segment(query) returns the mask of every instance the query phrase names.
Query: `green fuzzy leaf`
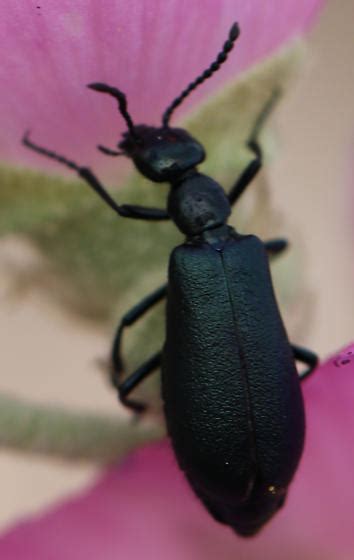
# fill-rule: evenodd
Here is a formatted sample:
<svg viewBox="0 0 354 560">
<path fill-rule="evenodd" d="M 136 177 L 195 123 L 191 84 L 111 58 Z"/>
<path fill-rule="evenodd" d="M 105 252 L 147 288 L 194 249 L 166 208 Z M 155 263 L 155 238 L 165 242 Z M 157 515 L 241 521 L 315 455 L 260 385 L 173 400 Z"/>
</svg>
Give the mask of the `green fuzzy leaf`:
<svg viewBox="0 0 354 560">
<path fill-rule="evenodd" d="M 0 394 L 0 446 L 4 448 L 21 450 L 23 452 L 38 453 L 69 460 L 93 461 L 100 463 L 108 463 L 124 457 L 127 453 L 146 442 L 161 439 L 164 435 L 164 430 L 157 421 L 139 422 L 114 416 L 103 415 L 69 410 L 67 408 L 50 405 L 44 406 L 37 403 L 32 403 L 17 399 L 8 395 Z"/>
</svg>

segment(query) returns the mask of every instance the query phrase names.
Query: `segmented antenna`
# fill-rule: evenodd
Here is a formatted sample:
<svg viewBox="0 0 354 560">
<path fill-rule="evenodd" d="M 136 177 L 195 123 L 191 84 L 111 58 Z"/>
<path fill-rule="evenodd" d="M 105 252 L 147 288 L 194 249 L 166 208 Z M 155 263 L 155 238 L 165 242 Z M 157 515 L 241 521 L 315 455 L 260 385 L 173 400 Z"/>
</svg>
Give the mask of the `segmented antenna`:
<svg viewBox="0 0 354 560">
<path fill-rule="evenodd" d="M 171 104 L 164 113 L 162 119 L 162 123 L 164 127 L 167 127 L 172 113 L 192 91 L 198 87 L 203 82 L 219 69 L 222 64 L 226 61 L 229 52 L 233 49 L 235 41 L 236 41 L 240 34 L 239 24 L 235 22 L 230 29 L 228 39 L 224 44 L 222 49 L 218 54 L 215 60 L 205 71 L 186 87 L 182 92 Z"/>
<path fill-rule="evenodd" d="M 93 90 L 100 92 L 107 93 L 114 97 L 118 102 L 119 110 L 126 122 L 128 127 L 129 131 L 136 140 L 138 137 L 135 131 L 133 122 L 130 115 L 127 110 L 127 103 L 125 94 L 118 89 L 107 85 L 102 83 L 92 83 L 87 85 L 87 87 Z"/>
</svg>

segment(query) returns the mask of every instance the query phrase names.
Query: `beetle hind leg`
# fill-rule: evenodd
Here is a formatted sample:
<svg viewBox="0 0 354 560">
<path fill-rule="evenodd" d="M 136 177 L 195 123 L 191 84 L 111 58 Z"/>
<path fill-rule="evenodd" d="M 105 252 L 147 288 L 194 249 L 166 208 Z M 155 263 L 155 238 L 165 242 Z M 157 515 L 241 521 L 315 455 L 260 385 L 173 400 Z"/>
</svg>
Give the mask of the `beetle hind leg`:
<svg viewBox="0 0 354 560">
<path fill-rule="evenodd" d="M 309 367 L 303 371 L 299 373 L 300 380 L 302 381 L 305 379 L 315 370 L 318 363 L 318 356 L 311 351 L 307 349 L 297 345 L 291 344 L 291 348 L 292 348 L 295 360 L 297 360 L 307 365 Z"/>
</svg>

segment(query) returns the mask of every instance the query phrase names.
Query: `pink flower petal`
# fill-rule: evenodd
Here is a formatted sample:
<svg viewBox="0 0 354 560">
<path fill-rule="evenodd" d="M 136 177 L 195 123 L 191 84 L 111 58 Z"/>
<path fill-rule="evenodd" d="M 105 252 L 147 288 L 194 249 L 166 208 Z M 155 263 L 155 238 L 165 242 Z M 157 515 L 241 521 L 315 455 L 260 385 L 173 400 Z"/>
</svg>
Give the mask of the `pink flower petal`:
<svg viewBox="0 0 354 560">
<path fill-rule="evenodd" d="M 354 517 L 354 486 L 353 481 L 354 447 L 353 443 L 354 423 L 353 401 L 354 389 L 354 344 L 340 354 L 324 363 L 304 385 L 307 413 L 307 443 L 301 466 L 290 492 L 286 506 L 258 536 L 250 540 L 238 537 L 228 528 L 213 521 L 192 493 L 176 465 L 168 444 L 160 443 L 142 449 L 132 455 L 119 467 L 110 469 L 92 488 L 37 519 L 20 524 L 0 539 L 0 557 L 5 560 L 24 560 L 32 557 L 38 560 L 111 560 L 121 558 L 152 560 L 198 560 L 238 558 L 249 560 L 262 558 L 276 560 L 326 560 L 352 558 L 354 549 L 353 521 Z"/>
<path fill-rule="evenodd" d="M 95 149 L 96 142 L 113 147 L 125 127 L 113 100 L 85 89 L 85 85 L 93 81 L 103 81 L 121 88 L 127 94 L 132 115 L 136 121 L 158 123 L 163 111 L 176 95 L 212 61 L 224 40 L 233 21 L 240 21 L 242 35 L 228 63 L 214 78 L 191 97 L 190 102 L 195 103 L 225 80 L 271 53 L 290 38 L 302 32 L 311 22 L 323 0 L 283 0 L 280 7 L 279 2 L 258 0 L 198 0 L 193 2 L 156 0 L 108 0 L 103 4 L 94 0 L 58 0 L 34 1 L 12 0 L 1 5 L 0 41 L 2 54 L 0 73 L 2 88 L 0 99 L 1 138 L 0 143 L 1 156 L 3 160 L 40 166 L 48 165 L 59 173 L 64 170 L 52 163 L 32 154 L 19 144 L 25 130 L 31 128 L 36 140 L 83 163 L 94 163 L 97 170 L 116 168 L 116 162 L 98 153 Z M 187 101 L 178 116 L 189 106 Z"/>
</svg>

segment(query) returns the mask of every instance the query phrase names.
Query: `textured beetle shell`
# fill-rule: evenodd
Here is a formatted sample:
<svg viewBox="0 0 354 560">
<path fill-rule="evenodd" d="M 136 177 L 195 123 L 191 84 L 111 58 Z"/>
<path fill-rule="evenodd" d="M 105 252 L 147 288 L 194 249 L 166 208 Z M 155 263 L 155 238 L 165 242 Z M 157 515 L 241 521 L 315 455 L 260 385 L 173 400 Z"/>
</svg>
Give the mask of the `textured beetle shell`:
<svg viewBox="0 0 354 560">
<path fill-rule="evenodd" d="M 162 370 L 162 389 L 168 430 L 179 463 L 197 494 L 216 518 L 232 526 L 241 534 L 254 533 L 284 502 L 286 490 L 294 474 L 302 452 L 304 437 L 304 413 L 302 395 L 292 352 L 276 303 L 270 275 L 267 255 L 262 242 L 256 236 L 242 236 L 232 233 L 221 251 L 204 242 L 181 245 L 174 250 L 170 258 L 167 312 L 167 331 Z"/>
</svg>

